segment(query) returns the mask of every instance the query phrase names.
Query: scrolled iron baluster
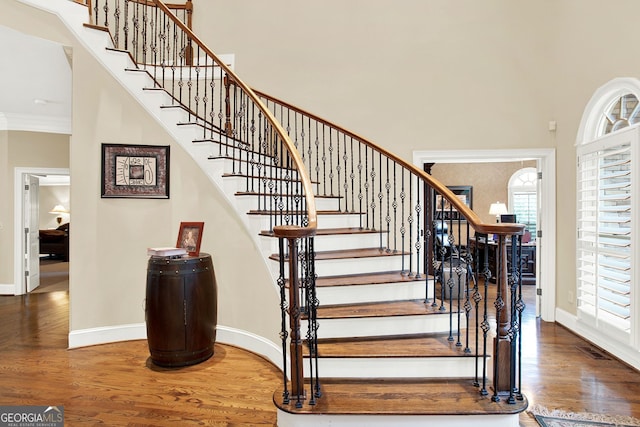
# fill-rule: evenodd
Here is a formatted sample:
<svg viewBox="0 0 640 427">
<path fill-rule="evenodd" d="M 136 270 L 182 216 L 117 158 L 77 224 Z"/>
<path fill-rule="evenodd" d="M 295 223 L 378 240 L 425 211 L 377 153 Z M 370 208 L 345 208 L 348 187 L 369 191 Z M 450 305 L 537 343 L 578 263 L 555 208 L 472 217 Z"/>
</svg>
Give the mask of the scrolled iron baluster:
<svg viewBox="0 0 640 427">
<path fill-rule="evenodd" d="M 482 365 L 482 381 L 480 394 L 484 396 L 488 395 L 487 386 L 487 366 L 488 352 L 487 348 L 488 342 L 488 333 L 491 327 L 488 318 L 488 286 L 491 275 L 489 268 L 488 245 L 486 244 L 483 249 L 485 253 L 483 257 L 484 261 L 483 274 L 484 274 L 483 304 L 482 321 L 480 324 L 483 333 Z M 488 236 L 485 234 L 485 241 L 488 241 Z"/>
<path fill-rule="evenodd" d="M 286 319 L 289 308 L 286 295 L 285 263 L 284 238 L 278 238 L 279 250 L 279 270 L 278 285 L 280 293 L 281 326 L 280 334 L 283 357 L 283 400 L 283 404 L 290 404 L 290 398 L 288 389 L 287 372 L 288 361 L 287 360 L 287 349 L 288 331 Z"/>
<path fill-rule="evenodd" d="M 405 249 L 405 239 L 406 235 L 405 220 L 405 201 L 406 197 L 405 186 L 405 175 L 407 174 L 403 168 L 401 176 L 401 190 L 400 194 L 401 204 L 401 223 L 400 228 L 401 242 L 402 260 L 401 274 L 404 275 L 409 274 L 405 268 L 405 263 L 406 255 L 403 253 L 408 252 Z"/>
</svg>

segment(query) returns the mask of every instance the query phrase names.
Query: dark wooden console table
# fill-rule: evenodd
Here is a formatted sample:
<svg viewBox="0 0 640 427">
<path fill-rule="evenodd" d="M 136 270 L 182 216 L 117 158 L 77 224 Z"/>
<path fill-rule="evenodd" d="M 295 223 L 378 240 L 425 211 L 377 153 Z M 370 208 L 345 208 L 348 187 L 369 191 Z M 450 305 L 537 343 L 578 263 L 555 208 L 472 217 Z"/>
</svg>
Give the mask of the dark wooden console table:
<svg viewBox="0 0 640 427">
<path fill-rule="evenodd" d="M 201 254 L 197 257 L 170 258 L 152 256 L 148 262 L 146 289 L 146 316 L 147 338 L 152 361 L 157 365 L 169 367 L 191 365 L 202 362 L 212 356 L 216 334 L 217 312 L 217 287 L 211 257 L 207 254 Z"/>
<path fill-rule="evenodd" d="M 536 246 L 535 242 L 521 244 L 522 266 L 522 281 L 523 285 L 536 285 Z M 492 240 L 488 240 L 488 242 L 484 239 L 477 241 L 475 237 L 471 237 L 469 250 L 474 254 L 476 246 L 479 250 L 480 271 L 485 263 L 484 252 L 484 247 L 488 245 L 488 263 L 491 274 L 491 282 L 495 283 L 497 271 L 496 268 L 498 243 Z M 507 242 L 507 254 L 510 255 L 511 244 Z"/>
</svg>

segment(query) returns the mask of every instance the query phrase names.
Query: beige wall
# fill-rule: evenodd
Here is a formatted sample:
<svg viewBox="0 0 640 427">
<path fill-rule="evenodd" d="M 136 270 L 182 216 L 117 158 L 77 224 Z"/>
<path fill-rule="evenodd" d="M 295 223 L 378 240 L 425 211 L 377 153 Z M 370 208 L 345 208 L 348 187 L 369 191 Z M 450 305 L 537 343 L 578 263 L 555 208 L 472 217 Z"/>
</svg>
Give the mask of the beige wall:
<svg viewBox="0 0 640 427">
<path fill-rule="evenodd" d="M 5 197 L 6 177 L 11 176 L 13 166 L 54 167 L 69 166 L 71 171 L 71 201 L 74 222 L 70 250 L 70 332 L 93 328 L 143 323 L 147 255 L 147 246 L 165 246 L 175 244 L 180 221 L 205 221 L 202 251 L 212 254 L 218 286 L 218 324 L 246 331 L 279 343 L 278 331 L 280 327 L 279 298 L 265 264 L 240 220 L 192 160 L 103 68 L 74 40 L 69 37 L 61 23 L 49 15 L 38 12 L 15 1 L 0 4 L 0 25 L 7 25 L 29 34 L 37 35 L 66 43 L 73 47 L 73 131 L 64 165 L 41 162 L 40 152 L 44 160 L 61 149 L 54 144 L 42 149 L 21 134 L 0 132 L 0 154 L 9 153 L 12 163 L 0 156 L 0 190 Z M 101 199 L 100 194 L 100 167 L 101 143 L 127 143 L 171 146 L 171 198 L 167 200 L 135 199 Z M 0 245 L 7 257 L 2 257 L 0 283 L 13 281 L 13 250 Z M 0 236 L 13 236 L 13 215 L 1 204 L 0 219 L 5 225 Z"/>
<path fill-rule="evenodd" d="M 74 222 L 71 237 L 70 287 L 71 297 L 70 330 L 144 322 L 144 305 L 147 261 L 146 248 L 152 246 L 171 246 L 175 244 L 180 221 L 205 221 L 201 251 L 212 254 L 219 289 L 218 310 L 218 324 L 248 331 L 278 342 L 279 320 L 279 299 L 266 267 L 239 218 L 194 162 L 103 68 L 82 48 L 75 45 L 73 59 L 73 134 L 71 140 L 71 195 Z M 170 199 L 106 199 L 100 197 L 100 163 L 102 143 L 170 145 Z"/>
<path fill-rule="evenodd" d="M 583 111 L 595 89 L 616 77 L 640 77 L 640 58 L 635 52 L 636 15 L 640 14 L 640 3 L 635 0 L 615 0 L 604 6 L 600 0 L 485 1 L 409 0 L 401 4 L 379 0 L 327 1 L 311 3 L 278 0 L 258 3 L 247 0 L 229 2 L 194 0 L 194 28 L 216 52 L 236 54 L 236 72 L 253 86 L 343 125 L 409 160 L 415 150 L 555 148 L 557 166 L 557 218 L 556 301 L 559 308 L 575 314 L 575 302 L 569 298 L 575 294 L 575 138 Z M 557 132 L 548 131 L 548 121 L 557 121 Z M 209 25 L 211 16 L 224 17 Z"/>
<path fill-rule="evenodd" d="M 449 164 L 435 164 L 432 168 L 432 175 L 446 186 L 465 185 L 473 185 L 473 209 L 482 220 L 487 223 L 492 223 L 496 221 L 495 216 L 489 215 L 489 209 L 491 204 L 499 201 L 508 205 L 508 183 L 514 172 L 526 167 L 536 167 L 536 161 L 527 161 L 523 162 L 508 162 Z"/>
<path fill-rule="evenodd" d="M 0 184 L 0 198 L 5 201 L 0 209 L 0 222 L 4 225 L 0 231 L 0 239 L 3 243 L 0 249 L 0 284 L 14 284 L 14 248 L 16 244 L 14 240 L 14 172 L 16 167 L 27 168 L 69 168 L 69 135 L 40 133 L 36 132 L 6 131 L 0 133 L 0 150 L 4 154 L 0 158 L 1 165 L 2 184 Z"/>
<path fill-rule="evenodd" d="M 575 290 L 575 138 L 582 112 L 592 93 L 609 79 L 622 76 L 637 77 L 640 58 L 635 54 L 635 18 L 640 12 L 637 0 L 616 0 L 604 7 L 600 0 L 484 1 L 410 0 L 399 4 L 381 0 L 332 0 L 312 3 L 277 0 L 269 2 L 195 0 L 194 29 L 217 53 L 236 53 L 236 71 L 251 85 L 346 126 L 409 160 L 414 150 L 449 149 L 555 148 L 557 153 L 557 305 L 572 313 L 576 308 L 566 297 Z M 99 143 L 104 142 L 171 144 L 169 139 L 77 45 L 74 51 L 74 134 L 71 141 L 72 195 L 75 224 L 81 231 L 72 238 L 72 257 L 82 257 L 83 263 L 72 263 L 71 329 L 143 321 L 144 248 L 158 240 L 172 243 L 180 220 L 205 220 L 204 247 L 215 255 L 219 282 L 223 282 L 221 319 L 227 324 L 271 334 L 274 321 L 264 307 L 273 305 L 275 296 L 255 284 L 266 279 L 264 268 L 242 269 L 234 255 L 251 247 L 247 235 L 206 181 L 177 147 L 173 147 L 171 201 L 99 199 Z M 13 2 L 1 2 L 0 23 L 63 40 L 66 33 L 47 16 L 27 15 Z M 0 153 L 8 152 L 7 134 L 0 133 Z M 255 310 L 257 319 L 266 315 L 269 321 L 256 321 L 243 314 Z M 187 198 L 183 191 L 197 189 L 199 198 Z M 558 123 L 557 132 L 547 131 L 550 119 Z M 256 254 L 250 253 L 250 263 L 261 266 Z M 232 242 L 232 251 L 219 243 L 226 240 Z M 0 282 L 5 282 L 6 268 L 1 268 Z M 6 192 L 6 180 L 1 181 L 0 190 Z M 258 293 L 243 292 L 249 286 Z M 6 224 L 0 235 L 7 238 Z M 9 216 L 3 206 L 0 215 Z M 266 299 L 262 305 L 252 300 Z"/>
</svg>

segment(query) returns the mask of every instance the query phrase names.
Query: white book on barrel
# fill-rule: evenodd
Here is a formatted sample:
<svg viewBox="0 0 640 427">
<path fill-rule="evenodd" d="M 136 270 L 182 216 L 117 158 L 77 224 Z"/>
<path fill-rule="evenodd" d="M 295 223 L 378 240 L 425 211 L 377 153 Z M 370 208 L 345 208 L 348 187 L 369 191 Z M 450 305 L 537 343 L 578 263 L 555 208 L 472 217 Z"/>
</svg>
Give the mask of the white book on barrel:
<svg viewBox="0 0 640 427">
<path fill-rule="evenodd" d="M 157 248 L 147 248 L 147 255 L 152 256 L 158 256 L 162 257 L 177 256 L 187 255 L 187 250 L 183 248 L 167 247 L 161 247 Z"/>
</svg>

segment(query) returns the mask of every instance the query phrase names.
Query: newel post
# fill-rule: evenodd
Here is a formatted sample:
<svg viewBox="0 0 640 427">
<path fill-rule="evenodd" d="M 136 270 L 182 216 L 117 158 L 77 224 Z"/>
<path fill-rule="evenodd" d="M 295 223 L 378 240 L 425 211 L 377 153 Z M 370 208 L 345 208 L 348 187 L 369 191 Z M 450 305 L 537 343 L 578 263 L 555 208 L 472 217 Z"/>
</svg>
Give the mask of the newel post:
<svg viewBox="0 0 640 427">
<path fill-rule="evenodd" d="M 298 272 L 298 251 L 296 238 L 288 238 L 289 256 L 289 315 L 290 339 L 291 371 L 291 399 L 300 400 L 304 398 L 304 385 L 303 366 L 302 343 L 300 327 L 301 309 L 300 300 L 300 284 Z"/>
<path fill-rule="evenodd" d="M 493 380 L 494 394 L 492 399 L 495 401 L 500 400 L 499 395 L 509 394 L 511 388 L 512 354 L 511 341 L 509 333 L 511 319 L 508 307 L 509 298 L 508 281 L 507 254 L 507 244 L 505 235 L 500 235 L 498 241 L 498 246 L 496 255 L 497 259 L 496 283 L 497 289 L 497 294 L 495 303 L 497 327 L 497 335 L 494 339 L 494 364 L 493 368 L 494 376 Z"/>
<path fill-rule="evenodd" d="M 304 386 L 304 367 L 303 350 L 304 338 L 301 332 L 301 320 L 303 311 L 301 298 L 302 292 L 301 286 L 298 243 L 300 239 L 312 236 L 316 231 L 296 226 L 291 225 L 274 227 L 274 234 L 281 242 L 279 251 L 280 267 L 280 277 L 278 281 L 281 288 L 281 303 L 283 322 L 281 334 L 283 342 L 284 372 L 285 389 L 284 402 L 289 403 L 292 399 L 297 407 L 302 407 L 302 402 L 306 397 Z M 288 367 L 286 354 L 287 342 L 287 336 L 289 340 L 288 345 L 290 357 Z M 286 373 L 289 368 L 290 378 L 290 389 L 288 391 Z M 288 262 L 288 277 L 285 281 L 285 262 Z M 288 332 L 285 328 L 284 318 L 288 316 Z M 284 253 L 284 240 L 286 240 L 288 253 Z M 285 292 L 285 283 L 288 283 L 288 292 Z M 308 316 L 314 316 L 313 312 L 309 312 Z M 313 404 L 313 398 L 308 404 Z M 307 339 L 315 340 L 312 336 Z M 304 254 L 306 258 L 310 254 Z"/>
</svg>

